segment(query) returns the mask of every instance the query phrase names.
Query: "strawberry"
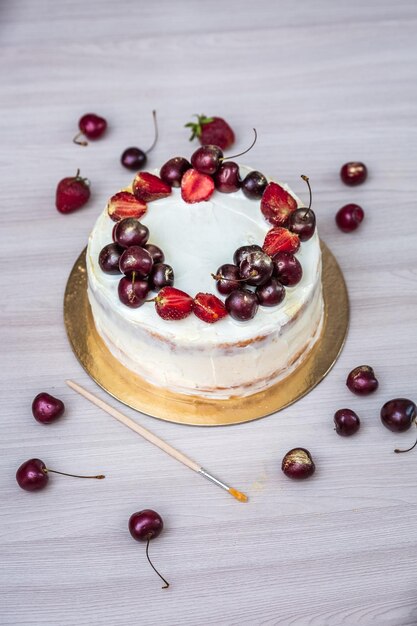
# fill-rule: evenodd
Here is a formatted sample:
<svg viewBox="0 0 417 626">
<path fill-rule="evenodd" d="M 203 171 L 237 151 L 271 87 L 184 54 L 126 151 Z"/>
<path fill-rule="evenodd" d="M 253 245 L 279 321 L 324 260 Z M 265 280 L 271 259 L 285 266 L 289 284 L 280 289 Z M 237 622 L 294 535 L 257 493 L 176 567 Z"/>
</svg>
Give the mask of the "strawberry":
<svg viewBox="0 0 417 626">
<path fill-rule="evenodd" d="M 208 200 L 214 192 L 215 185 L 213 180 L 209 175 L 201 173 L 194 169 L 188 169 L 183 176 L 181 183 L 181 194 L 184 201 L 188 203 L 195 203 Z"/>
<path fill-rule="evenodd" d="M 275 182 L 270 182 L 267 186 L 262 196 L 261 203 L 261 210 L 267 221 L 277 226 L 284 226 L 286 223 L 290 215 L 297 207 L 296 201 L 288 192 Z"/>
<path fill-rule="evenodd" d="M 156 310 L 159 316 L 165 320 L 179 320 L 184 318 L 191 314 L 194 306 L 194 301 L 189 295 L 182 291 L 173 287 L 168 286 L 161 289 L 154 300 Z"/>
<path fill-rule="evenodd" d="M 198 293 L 194 299 L 194 313 L 198 318 L 207 323 L 215 323 L 224 317 L 228 314 L 224 304 L 217 296 L 207 293 Z"/>
<path fill-rule="evenodd" d="M 132 183 L 133 193 L 136 199 L 146 202 L 152 201 L 166 197 L 171 194 L 172 191 L 170 186 L 165 183 L 157 176 L 147 172 L 138 172 Z"/>
<path fill-rule="evenodd" d="M 184 125 L 192 130 L 190 140 L 191 142 L 196 136 L 202 145 L 215 145 L 224 150 L 228 149 L 235 141 L 235 136 L 233 130 L 223 118 L 215 117 L 208 117 L 204 115 L 195 115 L 197 118 L 197 122 L 191 122 Z"/>
<path fill-rule="evenodd" d="M 131 193 L 127 191 L 121 191 L 111 197 L 107 205 L 108 214 L 113 221 L 117 222 L 127 217 L 140 219 L 140 217 L 146 213 L 147 207 L 146 203 L 141 200 L 139 200 Z"/>
<path fill-rule="evenodd" d="M 90 197 L 89 180 L 80 176 L 80 170 L 77 170 L 75 177 L 68 177 L 63 179 L 58 183 L 56 191 L 56 207 L 58 211 L 65 214 L 70 213 L 80 208 L 86 204 Z"/>
<path fill-rule="evenodd" d="M 300 241 L 298 235 L 282 227 L 274 227 L 267 233 L 262 247 L 265 253 L 272 257 L 279 252 L 286 252 L 293 253 L 297 252 L 300 246 Z"/>
</svg>

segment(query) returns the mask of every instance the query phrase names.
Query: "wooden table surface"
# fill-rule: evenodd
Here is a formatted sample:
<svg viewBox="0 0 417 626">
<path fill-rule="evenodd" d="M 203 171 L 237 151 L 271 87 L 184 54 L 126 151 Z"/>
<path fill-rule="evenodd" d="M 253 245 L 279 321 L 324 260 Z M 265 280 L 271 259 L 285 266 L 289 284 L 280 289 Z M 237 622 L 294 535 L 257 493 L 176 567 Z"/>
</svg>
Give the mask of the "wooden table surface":
<svg viewBox="0 0 417 626">
<path fill-rule="evenodd" d="M 1 299 L 2 397 L 0 476 L 1 493 L 0 624 L 73 626 L 96 625 L 342 625 L 409 626 L 417 624 L 417 541 L 416 452 L 397 457 L 392 448 L 412 444 L 416 429 L 396 436 L 380 425 L 379 409 L 386 400 L 399 396 L 417 398 L 417 233 L 416 31 L 417 5 L 410 0 L 315 1 L 199 2 L 186 1 L 3 0 L 0 9 L 0 131 L 2 295 Z M 300 173 L 310 175 L 321 236 L 336 255 L 346 276 L 351 302 L 351 325 L 345 350 L 329 376 L 307 397 L 273 417 L 239 426 L 209 429 L 178 426 L 127 412 L 251 497 L 243 506 L 142 440 L 66 388 L 64 380 L 71 377 L 106 398 L 79 366 L 69 347 L 63 323 L 62 302 L 67 276 L 108 196 L 132 178 L 117 161 L 127 145 L 147 146 L 152 138 L 151 109 L 159 113 L 160 140 L 148 164 L 154 168 L 173 155 L 192 152 L 183 124 L 196 112 L 224 115 L 236 129 L 238 149 L 249 143 L 253 125 L 259 132 L 258 145 L 243 161 L 287 182 L 305 198 Z M 63 471 L 107 473 L 106 481 L 99 482 L 53 477 L 46 491 L 31 494 L 18 489 L 14 476 L 18 464 L 34 456 Z M 154 508 L 165 518 L 165 533 L 150 546 L 156 564 L 172 584 L 165 592 L 145 560 L 144 546 L 133 542 L 126 528 L 130 513 L 143 508 Z M 65 217 L 54 210 L 56 182 L 78 169 L 92 181 L 92 200 L 85 209 Z M 279 470 L 283 454 L 296 445 L 310 449 L 318 467 L 313 479 L 299 484 L 287 480 Z M 80 114 L 94 110 L 110 120 L 106 138 L 83 149 L 70 143 Z M 64 399 L 68 412 L 59 423 L 43 427 L 31 418 L 31 399 L 43 389 Z M 379 391 L 369 398 L 357 399 L 344 386 L 349 369 L 364 362 L 373 365 L 380 381 Z M 362 204 L 367 216 L 359 231 L 349 236 L 336 230 L 334 212 L 348 201 Z M 332 413 L 345 405 L 357 411 L 363 420 L 360 433 L 351 439 L 340 438 L 333 431 Z M 371 170 L 367 184 L 350 190 L 337 176 L 342 162 L 362 159 Z"/>
</svg>

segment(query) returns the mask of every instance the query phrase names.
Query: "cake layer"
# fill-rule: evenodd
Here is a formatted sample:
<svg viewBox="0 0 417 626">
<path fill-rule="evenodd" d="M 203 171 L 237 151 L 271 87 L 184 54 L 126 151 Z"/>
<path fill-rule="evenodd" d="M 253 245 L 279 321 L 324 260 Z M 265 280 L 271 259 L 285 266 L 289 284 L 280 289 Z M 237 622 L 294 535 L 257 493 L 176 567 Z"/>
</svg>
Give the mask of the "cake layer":
<svg viewBox="0 0 417 626">
<path fill-rule="evenodd" d="M 237 322 L 229 316 L 214 324 L 206 324 L 193 315 L 178 321 L 166 321 L 158 316 L 152 303 L 146 303 L 138 309 L 128 308 L 118 300 L 117 287 L 120 277 L 103 273 L 98 264 L 99 251 L 110 242 L 114 224 L 105 210 L 98 219 L 89 239 L 87 258 L 90 303 L 98 332 L 119 361 L 152 384 L 177 392 L 222 398 L 252 394 L 265 388 L 288 374 L 307 353 L 320 333 L 323 307 L 321 291 L 321 254 L 317 231 L 309 241 L 303 242 L 297 256 L 303 267 L 303 278 L 297 286 L 287 289 L 285 300 L 277 307 L 260 307 L 254 319 L 247 322 Z M 175 270 L 175 286 L 193 296 L 198 292 L 218 293 L 211 273 L 224 263 L 232 262 L 233 252 L 242 245 L 262 242 L 266 233 L 272 227 L 263 219 L 259 202 L 247 199 L 241 191 L 230 194 L 215 192 L 209 201 L 191 205 L 184 202 L 178 188 L 168 197 L 148 204 L 148 211 L 140 220 L 150 228 L 150 241 L 164 249 L 166 260 Z"/>
</svg>

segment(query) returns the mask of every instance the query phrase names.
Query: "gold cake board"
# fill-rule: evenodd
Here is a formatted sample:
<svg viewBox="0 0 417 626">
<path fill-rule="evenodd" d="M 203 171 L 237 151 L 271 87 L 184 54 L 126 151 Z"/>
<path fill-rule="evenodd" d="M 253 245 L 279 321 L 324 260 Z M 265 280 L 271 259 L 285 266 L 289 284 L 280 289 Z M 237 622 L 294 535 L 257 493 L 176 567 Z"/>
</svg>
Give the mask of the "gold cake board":
<svg viewBox="0 0 417 626">
<path fill-rule="evenodd" d="M 82 251 L 74 265 L 67 282 L 64 300 L 64 317 L 66 329 L 73 351 L 83 367 L 92 379 L 112 396 L 130 407 L 148 415 L 167 421 L 189 425 L 206 426 L 231 425 L 253 420 L 269 415 L 282 409 L 304 396 L 324 378 L 337 360 L 346 338 L 349 320 L 349 304 L 347 291 L 342 272 L 335 258 L 326 245 L 321 241 L 323 268 L 324 321 L 321 335 L 308 356 L 288 377 L 266 390 L 244 398 L 209 399 L 174 393 L 151 385 L 119 363 L 109 351 L 96 330 L 87 294 L 86 249 Z"/>
</svg>

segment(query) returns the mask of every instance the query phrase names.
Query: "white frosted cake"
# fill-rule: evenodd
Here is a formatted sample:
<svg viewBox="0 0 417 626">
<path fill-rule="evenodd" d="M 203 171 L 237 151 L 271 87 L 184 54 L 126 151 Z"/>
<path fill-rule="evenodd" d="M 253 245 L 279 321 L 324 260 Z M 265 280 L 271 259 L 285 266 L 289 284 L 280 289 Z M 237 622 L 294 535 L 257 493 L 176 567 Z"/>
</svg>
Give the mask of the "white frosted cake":
<svg viewBox="0 0 417 626">
<path fill-rule="evenodd" d="M 305 359 L 321 332 L 323 309 L 321 278 L 321 252 L 317 229 L 308 240 L 302 241 L 294 253 L 302 268 L 302 277 L 296 285 L 285 287 L 283 300 L 275 306 L 257 306 L 256 315 L 242 322 L 224 308 L 224 316 L 213 323 L 207 323 L 191 311 L 182 319 L 165 319 L 159 315 L 154 300 L 158 293 L 151 289 L 138 306 L 130 307 L 119 299 L 118 285 L 123 275 L 103 271 L 99 259 L 102 249 L 113 241 L 112 234 L 120 214 L 110 216 L 107 206 L 98 219 L 90 235 L 87 253 L 88 295 L 97 331 L 111 352 L 120 363 L 156 387 L 178 393 L 218 399 L 250 395 L 266 389 L 287 376 Z M 147 210 L 139 219 L 150 231 L 148 242 L 163 249 L 166 264 L 172 266 L 174 273 L 174 287 L 194 298 L 196 294 L 213 294 L 223 303 L 228 297 L 218 292 L 213 274 L 218 274 L 218 268 L 224 264 L 232 264 L 234 251 L 242 246 L 253 244 L 262 246 L 266 235 L 277 223 L 267 221 L 260 209 L 260 200 L 251 199 L 240 189 L 231 193 L 223 193 L 216 188 L 205 201 L 184 201 L 183 189 L 173 187 L 167 196 L 144 203 L 142 195 L 139 200 Z M 295 201 L 293 208 L 304 206 L 287 186 L 278 183 Z M 238 287 L 254 293 L 255 287 L 244 285 L 243 279 Z M 241 166 L 240 171 L 242 178 L 252 170 Z M 136 278 L 125 269 L 129 281 Z"/>
</svg>

